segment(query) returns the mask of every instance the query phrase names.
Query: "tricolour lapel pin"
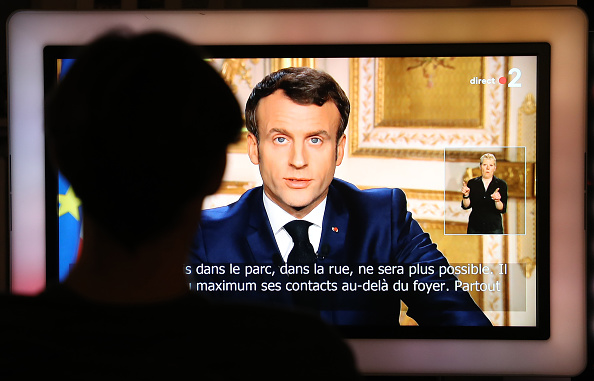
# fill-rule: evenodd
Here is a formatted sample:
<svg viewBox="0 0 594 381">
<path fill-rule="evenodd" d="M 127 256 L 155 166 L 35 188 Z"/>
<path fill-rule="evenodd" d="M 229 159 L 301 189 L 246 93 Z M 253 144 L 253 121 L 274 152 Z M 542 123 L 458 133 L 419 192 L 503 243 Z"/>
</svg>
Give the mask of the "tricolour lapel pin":
<svg viewBox="0 0 594 381">
<path fill-rule="evenodd" d="M 338 227 L 332 227 L 332 231 L 336 233 L 338 233 Z"/>
</svg>

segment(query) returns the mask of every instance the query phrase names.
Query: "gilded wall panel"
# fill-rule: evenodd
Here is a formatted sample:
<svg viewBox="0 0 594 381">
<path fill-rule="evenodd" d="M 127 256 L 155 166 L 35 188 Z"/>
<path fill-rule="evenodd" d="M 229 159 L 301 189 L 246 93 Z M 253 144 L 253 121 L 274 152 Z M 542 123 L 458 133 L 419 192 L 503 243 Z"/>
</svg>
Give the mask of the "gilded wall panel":
<svg viewBox="0 0 594 381">
<path fill-rule="evenodd" d="M 465 60 L 458 58 L 440 65 L 429 62 L 426 67 L 438 66 L 431 74 L 423 73 L 422 60 L 439 59 L 439 56 L 412 59 L 360 58 L 351 58 L 351 83 L 350 94 L 352 109 L 350 124 L 350 154 L 357 156 L 387 156 L 418 159 L 443 159 L 443 147 L 451 146 L 462 147 L 488 147 L 497 154 L 493 147 L 504 147 L 508 130 L 506 114 L 506 86 L 494 85 L 471 85 L 470 81 L 475 77 L 499 78 L 505 75 L 508 61 L 503 57 L 474 58 Z M 462 148 L 458 154 L 460 160 L 469 159 Z M 404 95 L 401 88 L 406 88 L 412 95 Z M 461 66 L 455 66 L 458 61 Z"/>
</svg>

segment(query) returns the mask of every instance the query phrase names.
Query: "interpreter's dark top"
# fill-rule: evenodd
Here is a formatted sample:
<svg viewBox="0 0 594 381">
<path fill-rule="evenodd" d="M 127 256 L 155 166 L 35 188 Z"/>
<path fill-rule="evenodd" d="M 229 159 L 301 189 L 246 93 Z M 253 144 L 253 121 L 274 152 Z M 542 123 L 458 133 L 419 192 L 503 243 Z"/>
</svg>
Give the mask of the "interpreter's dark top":
<svg viewBox="0 0 594 381">
<path fill-rule="evenodd" d="M 472 209 L 469 219 L 467 231 L 468 234 L 503 234 L 502 214 L 506 212 L 508 192 L 506 182 L 494 175 L 486 191 L 482 179 L 482 175 L 469 180 L 467 185 L 470 190 L 470 206 L 466 208 L 462 202 L 462 208 L 465 209 Z M 491 195 L 498 189 L 501 196 L 501 201 L 504 206 L 502 210 L 498 210 L 495 205 L 495 201 L 492 200 Z"/>
<path fill-rule="evenodd" d="M 10 295 L 0 295 L 0 379 L 27 379 L 33 376 L 62 379 L 152 379 L 157 377 L 167 379 L 262 379 L 276 379 L 326 376 L 336 379 L 358 379 L 353 357 L 347 346 L 330 328 L 314 317 L 282 310 L 252 306 L 214 304 L 193 293 L 169 302 L 139 305 L 121 305 L 94 303 L 79 297 L 63 285 L 35 297 L 22 297 Z"/>
</svg>

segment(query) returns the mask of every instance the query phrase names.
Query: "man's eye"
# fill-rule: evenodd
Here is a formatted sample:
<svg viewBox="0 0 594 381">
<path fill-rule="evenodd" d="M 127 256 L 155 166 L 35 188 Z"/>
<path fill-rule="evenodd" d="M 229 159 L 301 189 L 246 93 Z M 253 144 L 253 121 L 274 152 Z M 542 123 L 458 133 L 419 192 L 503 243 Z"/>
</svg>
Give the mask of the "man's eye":
<svg viewBox="0 0 594 381">
<path fill-rule="evenodd" d="M 286 139 L 285 137 L 278 137 L 274 139 L 279 143 L 283 143 L 287 140 Z"/>
<path fill-rule="evenodd" d="M 312 138 L 311 137 L 311 141 L 313 144 L 317 144 L 321 143 L 321 139 L 316 137 Z"/>
</svg>

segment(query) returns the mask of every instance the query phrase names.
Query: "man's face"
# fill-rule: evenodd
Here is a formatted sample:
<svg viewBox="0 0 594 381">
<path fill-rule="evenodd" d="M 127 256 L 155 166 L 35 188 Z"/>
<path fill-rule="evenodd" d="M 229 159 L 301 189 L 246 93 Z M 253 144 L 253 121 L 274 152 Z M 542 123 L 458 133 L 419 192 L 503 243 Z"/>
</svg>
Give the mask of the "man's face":
<svg viewBox="0 0 594 381">
<path fill-rule="evenodd" d="M 491 179 L 493 176 L 496 169 L 495 161 L 491 159 L 484 159 L 482 164 L 481 165 L 481 169 L 482 177 L 486 179 Z"/>
<path fill-rule="evenodd" d="M 299 105 L 286 96 L 281 89 L 260 100 L 256 112 L 260 140 L 259 145 L 254 134 L 248 134 L 248 153 L 252 163 L 258 164 L 263 181 L 264 190 L 267 196 L 284 210 L 298 218 L 304 217 L 320 203 L 328 193 L 328 188 L 334 176 L 336 166 L 341 164 L 344 154 L 345 136 L 343 135 L 337 145 L 336 137 L 340 120 L 340 114 L 334 103 L 328 100 L 323 106 L 311 105 Z"/>
</svg>

